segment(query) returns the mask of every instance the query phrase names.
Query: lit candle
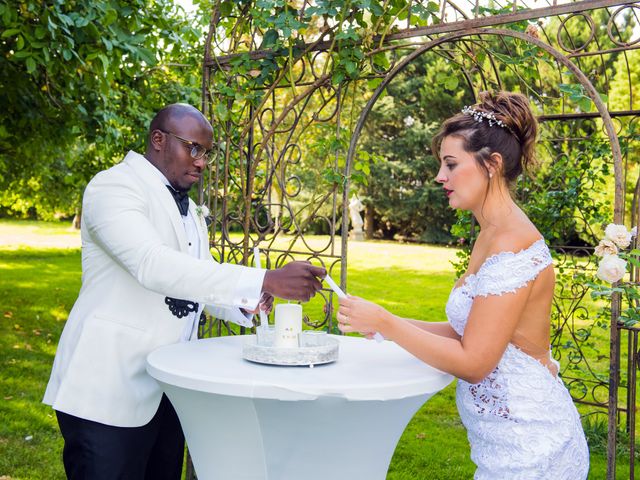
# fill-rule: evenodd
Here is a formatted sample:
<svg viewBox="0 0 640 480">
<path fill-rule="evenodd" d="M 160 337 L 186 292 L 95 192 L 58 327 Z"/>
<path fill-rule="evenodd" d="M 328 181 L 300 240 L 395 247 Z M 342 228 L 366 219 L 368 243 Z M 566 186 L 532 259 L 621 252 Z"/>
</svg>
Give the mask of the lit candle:
<svg viewBox="0 0 640 480">
<path fill-rule="evenodd" d="M 275 339 L 274 346 L 278 348 L 298 348 L 298 335 L 302 330 L 302 306 L 297 304 L 278 304 L 275 308 Z"/>
</svg>

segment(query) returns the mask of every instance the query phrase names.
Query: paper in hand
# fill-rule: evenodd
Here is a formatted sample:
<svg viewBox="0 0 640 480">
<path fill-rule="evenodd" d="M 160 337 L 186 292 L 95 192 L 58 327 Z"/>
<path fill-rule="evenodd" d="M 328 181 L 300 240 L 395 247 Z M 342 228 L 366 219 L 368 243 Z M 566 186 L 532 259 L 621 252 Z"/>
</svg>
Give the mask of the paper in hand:
<svg viewBox="0 0 640 480">
<path fill-rule="evenodd" d="M 346 295 L 342 290 L 328 274 L 327 274 L 324 279 L 331 289 L 336 293 L 339 298 L 346 298 Z"/>
<path fill-rule="evenodd" d="M 327 274 L 324 279 L 331 289 L 336 293 L 339 298 L 346 298 L 346 294 L 342 290 L 328 274 Z M 385 338 L 378 332 L 374 332 L 373 338 L 378 342 L 382 342 Z"/>
</svg>

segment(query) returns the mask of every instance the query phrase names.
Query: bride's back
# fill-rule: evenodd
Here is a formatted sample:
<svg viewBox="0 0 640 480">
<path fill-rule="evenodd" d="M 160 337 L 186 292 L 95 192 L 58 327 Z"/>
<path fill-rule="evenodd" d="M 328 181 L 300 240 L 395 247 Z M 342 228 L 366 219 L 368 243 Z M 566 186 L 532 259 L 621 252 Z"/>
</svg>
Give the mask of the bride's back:
<svg viewBox="0 0 640 480">
<path fill-rule="evenodd" d="M 551 318 L 551 313 L 555 284 L 555 274 L 553 265 L 549 265 L 533 279 L 529 296 L 524 300 L 525 304 L 510 342 L 524 352 L 533 357 L 545 365 L 556 375 L 558 369 L 551 361 L 549 353 Z M 470 261 L 470 271 L 473 266 L 505 251 L 514 253 L 523 251 L 530 247 L 537 241 L 541 239 L 541 235 L 522 211 L 518 209 L 519 221 L 514 222 L 507 228 L 495 230 L 484 237 L 480 236 L 473 251 L 477 258 L 484 258 L 484 260 L 474 260 L 473 265 Z M 513 272 L 515 276 L 519 272 Z"/>
</svg>

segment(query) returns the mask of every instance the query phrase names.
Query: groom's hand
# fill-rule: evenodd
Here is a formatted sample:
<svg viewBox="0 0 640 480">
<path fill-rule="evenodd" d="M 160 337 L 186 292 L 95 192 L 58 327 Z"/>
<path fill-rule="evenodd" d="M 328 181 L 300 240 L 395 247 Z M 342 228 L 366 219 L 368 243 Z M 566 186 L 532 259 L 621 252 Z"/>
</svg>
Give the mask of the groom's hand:
<svg viewBox="0 0 640 480">
<path fill-rule="evenodd" d="M 268 314 L 271 312 L 273 306 L 274 298 L 270 293 L 264 292 L 259 303 L 257 308 L 258 312 L 263 311 Z"/>
<path fill-rule="evenodd" d="M 243 312 L 251 314 L 257 314 L 261 311 L 265 311 L 268 315 L 272 310 L 274 299 L 272 295 L 268 293 L 264 292 L 262 295 L 257 307 L 255 309 L 251 310 L 240 308 Z"/>
<path fill-rule="evenodd" d="M 317 291 L 321 289 L 322 285 L 320 279 L 325 277 L 327 273 L 325 268 L 313 266 L 311 263 L 304 261 L 294 261 L 281 268 L 273 270 L 268 270 L 265 274 L 262 290 L 267 293 L 273 296 L 288 300 L 307 301 L 314 296 Z"/>
</svg>

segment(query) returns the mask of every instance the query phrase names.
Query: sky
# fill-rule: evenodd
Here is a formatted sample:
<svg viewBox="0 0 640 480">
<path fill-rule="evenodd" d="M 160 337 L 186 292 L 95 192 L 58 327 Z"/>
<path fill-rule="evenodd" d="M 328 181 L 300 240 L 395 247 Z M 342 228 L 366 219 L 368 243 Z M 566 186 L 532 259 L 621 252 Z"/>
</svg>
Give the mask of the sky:
<svg viewBox="0 0 640 480">
<path fill-rule="evenodd" d="M 194 7 L 191 0 L 174 0 L 174 3 L 180 5 L 188 12 L 193 11 Z"/>
</svg>

